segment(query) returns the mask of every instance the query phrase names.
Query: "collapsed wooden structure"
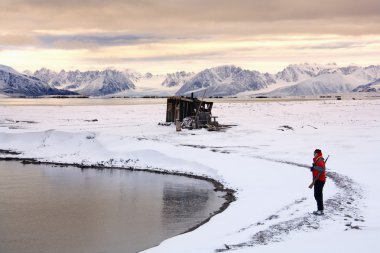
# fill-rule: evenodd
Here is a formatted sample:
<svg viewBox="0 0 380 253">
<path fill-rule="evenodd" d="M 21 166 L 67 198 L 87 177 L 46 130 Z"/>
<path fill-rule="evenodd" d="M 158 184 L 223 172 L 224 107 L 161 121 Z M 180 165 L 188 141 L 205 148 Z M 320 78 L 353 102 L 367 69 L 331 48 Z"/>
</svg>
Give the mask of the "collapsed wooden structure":
<svg viewBox="0 0 380 253">
<path fill-rule="evenodd" d="M 208 102 L 195 98 L 192 93 L 191 97 L 176 96 L 167 98 L 166 122 L 175 122 L 176 124 L 180 122 L 182 128 L 196 129 L 205 127 L 210 129 L 211 126 L 216 126 L 219 124 L 216 120 L 217 117 L 212 115 L 211 111 L 213 106 L 213 102 Z"/>
</svg>

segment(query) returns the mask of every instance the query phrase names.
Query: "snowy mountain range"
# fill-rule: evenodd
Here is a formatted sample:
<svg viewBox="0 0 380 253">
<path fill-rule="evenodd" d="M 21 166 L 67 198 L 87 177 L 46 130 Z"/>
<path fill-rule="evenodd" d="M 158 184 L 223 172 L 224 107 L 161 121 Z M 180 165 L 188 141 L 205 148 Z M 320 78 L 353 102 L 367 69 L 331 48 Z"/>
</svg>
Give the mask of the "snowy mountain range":
<svg viewBox="0 0 380 253">
<path fill-rule="evenodd" d="M 167 74 L 166 78 L 165 79 L 162 83 L 161 85 L 167 87 L 175 87 L 173 86 L 181 87 L 190 79 L 196 74 L 192 72 L 190 73 L 188 73 L 184 71 L 180 71 L 182 72 L 178 72 L 171 74 Z"/>
<path fill-rule="evenodd" d="M 92 96 L 105 96 L 109 95 L 122 96 L 128 96 L 159 95 L 163 94 L 168 95 L 173 95 L 178 87 L 184 84 L 193 74 L 182 71 L 171 74 L 161 75 L 155 75 L 149 72 L 144 74 L 128 69 L 124 71 L 109 69 L 102 71 L 88 71 L 82 72 L 78 70 L 74 71 L 68 71 L 62 70 L 59 72 L 55 72 L 45 68 L 43 68 L 34 72 L 33 76 L 50 84 L 51 86 L 76 92 L 83 95 Z M 167 94 L 166 90 L 170 90 L 171 91 Z"/>
<path fill-rule="evenodd" d="M 342 93 L 353 92 L 358 86 L 372 82 L 380 78 L 380 65 L 375 66 L 361 67 L 353 65 L 346 67 L 339 67 L 335 64 L 321 65 L 305 63 L 307 64 L 290 65 L 283 71 L 276 74 L 276 83 L 267 90 L 262 90 L 259 92 L 271 96 L 309 96 L 336 93 Z"/>
<path fill-rule="evenodd" d="M 115 93 L 130 89 L 134 89 L 135 87 L 133 82 L 123 73 L 116 70 L 108 69 L 101 71 L 88 71 L 82 72 L 78 70 L 74 71 L 69 71 L 67 72 L 63 70 L 58 73 L 45 68 L 43 68 L 34 72 L 33 76 L 49 84 L 53 87 L 73 91 L 83 95 L 92 96 L 101 96 Z"/>
<path fill-rule="evenodd" d="M 194 76 L 179 89 L 176 94 L 181 95 L 189 91 L 201 88 L 207 88 L 207 96 L 225 96 L 232 95 L 249 90 L 259 90 L 267 87 L 275 82 L 272 75 L 267 74 L 263 74 L 257 71 L 244 70 L 238 67 L 232 66 L 223 66 L 204 70 Z"/>
<path fill-rule="evenodd" d="M 263 73 L 252 70 L 248 70 L 232 65 L 222 66 L 206 69 L 197 73 L 188 73 L 183 71 L 169 74 L 155 75 L 151 73 L 143 74 L 129 69 L 123 70 L 108 69 L 100 71 L 68 71 L 62 70 L 58 72 L 43 68 L 34 72 L 26 71 L 22 74 L 9 67 L 0 65 L 0 92 L 12 96 L 36 96 L 56 94 L 78 94 L 90 96 L 163 96 L 182 95 L 190 91 L 202 88 L 207 88 L 206 96 L 252 96 L 260 94 L 270 96 L 299 96 L 318 95 L 332 93 L 343 93 L 355 91 L 379 91 L 380 65 L 364 67 L 353 65 L 345 67 L 339 67 L 335 64 L 322 65 L 304 63 L 306 64 L 292 64 L 275 74 Z"/>
<path fill-rule="evenodd" d="M 358 86 L 358 87 L 353 90 L 355 92 L 380 92 L 380 79 L 379 79 L 375 81 L 367 84 Z"/>
<path fill-rule="evenodd" d="M 305 80 L 293 85 L 286 87 L 279 88 L 266 94 L 272 96 L 301 96 L 316 95 L 336 93 L 345 93 L 350 92 L 356 87 L 356 83 L 350 79 L 343 75 L 335 73 L 330 74 L 322 74 L 310 79 Z"/>
<path fill-rule="evenodd" d="M 52 87 L 45 82 L 35 77 L 29 76 L 18 72 L 12 68 L 4 65 L 0 65 L 0 93 L 5 94 L 11 96 L 32 96 L 55 95 L 77 95 L 77 93 L 69 91 L 57 89 Z"/>
<path fill-rule="evenodd" d="M 304 64 L 289 65 L 283 70 L 275 74 L 263 73 L 255 71 L 246 70 L 233 66 L 223 66 L 215 68 L 207 69 L 198 73 L 180 88 L 176 95 L 182 95 L 189 91 L 201 88 L 207 88 L 207 96 L 250 96 L 260 94 L 270 96 L 311 96 L 323 94 L 352 92 L 358 86 L 372 82 L 380 78 L 380 66 L 375 66 L 361 67 L 353 65 L 345 67 L 339 67 L 335 64 L 329 64 L 325 65 L 304 63 Z"/>
</svg>

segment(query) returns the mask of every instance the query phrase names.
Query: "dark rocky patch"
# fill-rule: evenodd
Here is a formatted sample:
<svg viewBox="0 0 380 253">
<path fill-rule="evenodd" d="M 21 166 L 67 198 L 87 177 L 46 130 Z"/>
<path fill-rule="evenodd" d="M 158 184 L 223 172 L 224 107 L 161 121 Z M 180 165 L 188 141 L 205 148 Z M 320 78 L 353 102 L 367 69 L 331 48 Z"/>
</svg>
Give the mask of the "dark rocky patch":
<svg viewBox="0 0 380 253">
<path fill-rule="evenodd" d="M 286 125 L 282 125 L 284 126 L 280 126 L 277 130 L 284 131 L 290 130 L 294 131 L 294 128 L 290 126 Z"/>
<path fill-rule="evenodd" d="M 9 155 L 19 155 L 23 153 L 16 151 L 8 149 L 0 149 L 0 154 Z"/>
</svg>

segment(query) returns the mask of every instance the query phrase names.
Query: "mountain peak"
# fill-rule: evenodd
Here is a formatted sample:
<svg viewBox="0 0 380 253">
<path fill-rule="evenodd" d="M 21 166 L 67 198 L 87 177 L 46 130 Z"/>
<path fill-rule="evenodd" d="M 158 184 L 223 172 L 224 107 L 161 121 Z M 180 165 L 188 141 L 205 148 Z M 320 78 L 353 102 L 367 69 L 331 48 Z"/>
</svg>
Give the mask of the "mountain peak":
<svg viewBox="0 0 380 253">
<path fill-rule="evenodd" d="M 14 73 L 18 73 L 16 70 L 8 66 L 5 65 L 1 65 L 0 63 L 0 70 L 6 72 Z"/>
<path fill-rule="evenodd" d="M 45 82 L 35 77 L 23 74 L 16 71 L 12 68 L 7 66 L 1 65 L 0 68 L 0 92 L 12 96 L 32 96 L 55 95 L 75 95 L 78 94 L 73 92 L 62 90 L 56 89 L 51 87 Z"/>
<path fill-rule="evenodd" d="M 266 87 L 275 81 L 273 80 L 271 75 L 262 74 L 256 71 L 243 70 L 239 67 L 232 65 L 224 65 L 201 71 L 195 75 L 178 90 L 177 95 L 181 95 L 191 90 L 195 90 L 201 88 L 207 88 L 207 96 L 226 96 L 233 95 L 237 93 L 249 90 L 257 90 Z"/>
<path fill-rule="evenodd" d="M 178 86 L 180 87 L 184 84 L 191 78 L 194 76 L 194 73 L 188 73 L 184 71 L 179 71 L 181 72 L 169 73 L 167 74 L 165 79 L 162 83 L 161 86 L 170 87 Z"/>
<path fill-rule="evenodd" d="M 58 73 L 45 68 L 42 68 L 34 73 L 34 76 L 51 85 L 52 86 L 70 90 L 84 95 L 93 96 L 100 96 L 115 93 L 134 88 L 134 84 L 124 72 L 119 71 L 112 67 L 110 67 L 101 71 L 97 70 L 81 72 L 80 70 L 68 71 L 62 70 Z"/>
</svg>

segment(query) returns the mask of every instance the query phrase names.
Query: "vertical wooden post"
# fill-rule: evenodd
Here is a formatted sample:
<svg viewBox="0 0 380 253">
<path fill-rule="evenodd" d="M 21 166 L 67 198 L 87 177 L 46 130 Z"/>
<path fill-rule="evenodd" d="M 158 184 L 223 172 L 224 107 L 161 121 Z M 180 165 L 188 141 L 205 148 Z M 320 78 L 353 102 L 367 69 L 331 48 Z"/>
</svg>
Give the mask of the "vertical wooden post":
<svg viewBox="0 0 380 253">
<path fill-rule="evenodd" d="M 176 130 L 177 132 L 181 131 L 181 122 L 178 120 L 176 120 Z"/>
<path fill-rule="evenodd" d="M 179 122 L 180 118 L 180 102 L 177 101 L 175 107 L 175 116 L 174 121 L 175 123 L 178 119 Z"/>
<path fill-rule="evenodd" d="M 195 116 L 197 128 L 198 128 L 199 125 L 198 120 L 198 116 L 201 106 L 203 102 L 203 100 L 205 96 L 207 89 L 205 89 L 201 100 Z"/>
</svg>

